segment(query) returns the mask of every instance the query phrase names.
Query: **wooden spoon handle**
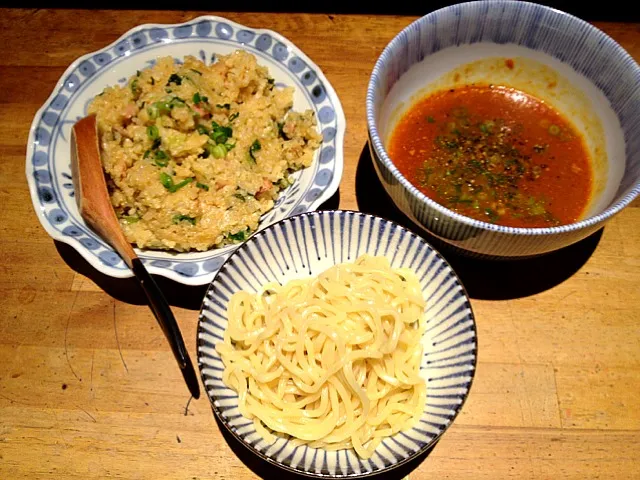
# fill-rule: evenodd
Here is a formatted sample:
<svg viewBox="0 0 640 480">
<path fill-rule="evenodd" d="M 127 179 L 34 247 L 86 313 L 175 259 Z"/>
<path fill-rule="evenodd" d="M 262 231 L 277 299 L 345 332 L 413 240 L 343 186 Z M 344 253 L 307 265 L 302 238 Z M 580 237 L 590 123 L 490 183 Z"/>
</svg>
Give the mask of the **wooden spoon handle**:
<svg viewBox="0 0 640 480">
<path fill-rule="evenodd" d="M 186 383 L 193 397 L 198 399 L 200 394 L 198 380 L 193 366 L 185 345 L 178 325 L 167 301 L 153 278 L 148 272 L 139 258 L 133 259 L 133 271 L 140 284 L 148 300 L 149 305 L 164 333 L 170 345 L 174 355 L 179 365 Z"/>
<path fill-rule="evenodd" d="M 138 258 L 132 247 L 125 237 L 111 204 L 103 171 L 100 155 L 95 115 L 91 115 L 78 121 L 72 129 L 72 156 L 75 155 L 76 161 L 72 161 L 72 175 L 74 182 L 76 200 L 79 209 L 88 225 L 93 229 L 108 243 L 115 249 L 129 267 L 133 269 L 133 259 Z"/>
<path fill-rule="evenodd" d="M 122 231 L 111 202 L 104 175 L 100 154 L 95 114 L 77 121 L 72 130 L 72 170 L 77 204 L 82 216 L 89 226 L 114 248 L 133 272 L 146 296 L 150 307 L 169 343 L 189 389 L 194 398 L 199 398 L 200 393 L 197 377 L 186 348 L 178 325 L 167 301 L 159 288 L 138 257 Z"/>
</svg>

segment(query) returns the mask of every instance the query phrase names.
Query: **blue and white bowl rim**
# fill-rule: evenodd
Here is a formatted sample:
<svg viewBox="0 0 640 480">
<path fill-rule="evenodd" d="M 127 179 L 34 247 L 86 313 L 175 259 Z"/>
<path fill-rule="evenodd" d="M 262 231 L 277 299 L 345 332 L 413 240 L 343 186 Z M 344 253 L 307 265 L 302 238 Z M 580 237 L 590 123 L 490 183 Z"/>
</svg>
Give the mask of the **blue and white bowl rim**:
<svg viewBox="0 0 640 480">
<path fill-rule="evenodd" d="M 366 95 L 366 115 L 370 139 L 378 156 L 382 162 L 409 193 L 420 201 L 447 217 L 451 217 L 460 223 L 488 231 L 525 236 L 541 236 L 576 231 L 600 223 L 618 213 L 636 198 L 640 193 L 640 181 L 622 198 L 608 207 L 601 213 L 575 223 L 553 227 L 534 228 L 512 227 L 498 225 L 473 219 L 455 212 L 429 198 L 408 181 L 392 162 L 379 135 L 374 113 L 376 96 L 376 84 L 383 75 L 385 65 L 401 45 L 403 36 L 408 35 L 414 28 L 430 28 L 429 24 L 436 21 L 439 16 L 454 15 L 456 10 L 482 3 L 510 7 L 526 4 L 539 11 L 544 11 L 563 16 L 595 34 L 601 43 L 606 43 L 634 69 L 640 78 L 640 66 L 619 44 L 608 35 L 593 25 L 575 16 L 551 7 L 519 0 L 481 0 L 451 5 L 434 11 L 414 21 L 398 33 L 385 48 L 373 68 Z"/>
<path fill-rule="evenodd" d="M 203 345 L 200 335 L 203 318 L 202 312 L 206 307 L 206 301 L 218 275 L 225 270 L 227 263 L 231 262 L 234 255 L 243 251 L 251 242 L 275 229 L 281 224 L 288 222 L 293 222 L 299 217 L 310 217 L 324 215 L 335 215 L 350 214 L 363 216 L 373 219 L 377 218 L 409 234 L 419 238 L 426 245 L 451 273 L 460 287 L 468 303 L 469 317 L 472 322 L 472 327 L 475 340 L 475 347 L 473 351 L 473 369 L 468 383 L 467 392 L 458 405 L 445 427 L 435 434 L 431 441 L 418 451 L 383 469 L 362 474 L 344 475 L 331 475 L 308 472 L 291 467 L 275 460 L 249 445 L 244 440 L 231 426 L 207 390 L 205 392 L 216 417 L 233 437 L 237 441 L 253 454 L 270 464 L 304 477 L 311 478 L 333 478 L 354 479 L 369 478 L 386 473 L 402 466 L 431 450 L 453 423 L 466 403 L 474 381 L 478 360 L 478 334 L 474 311 L 469 300 L 470 298 L 466 289 L 460 278 L 453 268 L 443 255 L 420 235 L 405 227 L 385 217 L 355 210 L 341 209 L 333 210 L 319 210 L 292 215 L 272 224 L 251 236 L 247 241 L 243 243 L 228 256 L 218 270 L 208 287 L 201 306 L 196 333 L 197 361 L 202 384 L 206 385 L 206 380 L 200 358 L 200 350 Z"/>
</svg>

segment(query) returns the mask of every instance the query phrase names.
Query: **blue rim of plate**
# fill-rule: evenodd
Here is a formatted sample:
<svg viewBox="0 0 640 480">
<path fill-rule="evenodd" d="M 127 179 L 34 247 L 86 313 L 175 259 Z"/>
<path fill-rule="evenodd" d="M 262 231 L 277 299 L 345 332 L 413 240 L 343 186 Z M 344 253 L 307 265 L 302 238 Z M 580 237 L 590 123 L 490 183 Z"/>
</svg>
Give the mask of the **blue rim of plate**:
<svg viewBox="0 0 640 480">
<path fill-rule="evenodd" d="M 343 168 L 343 145 L 346 122 L 340 101 L 335 91 L 318 66 L 288 39 L 270 30 L 249 28 L 221 17 L 201 16 L 181 24 L 147 24 L 134 27 L 108 46 L 80 57 L 67 68 L 49 97 L 36 114 L 32 123 L 27 145 L 26 174 L 34 208 L 41 224 L 53 239 L 72 245 L 96 270 L 117 278 L 131 277 L 132 273 L 113 249 L 84 224 L 75 206 L 70 166 L 61 170 L 55 157 L 57 141 L 68 142 L 70 128 L 79 117 L 71 118 L 68 110 L 77 106 L 78 96 L 95 82 L 102 88 L 107 85 L 100 82 L 98 74 L 137 54 L 177 44 L 211 44 L 212 49 L 206 52 L 199 47 L 190 53 L 204 61 L 213 60 L 215 45 L 237 46 L 261 58 L 277 64 L 285 71 L 289 81 L 301 92 L 317 114 L 319 128 L 325 139 L 315 155 L 310 180 L 302 187 L 298 181 L 281 193 L 273 209 L 262 216 L 259 229 L 288 216 L 313 210 L 330 198 L 338 190 Z M 238 245 L 231 245 L 205 252 L 173 253 L 135 249 L 149 271 L 188 285 L 200 285 L 209 283 L 220 266 Z M 293 177 L 297 179 L 304 173 L 296 172 Z M 120 78 L 118 84 L 126 83 L 126 78 Z M 87 103 L 82 108 L 86 114 Z"/>
<path fill-rule="evenodd" d="M 469 395 L 475 376 L 478 358 L 477 327 L 474 315 L 466 289 L 451 266 L 446 260 L 434 247 L 421 237 L 391 220 L 381 217 L 357 211 L 345 210 L 320 210 L 322 211 L 308 212 L 291 216 L 273 224 L 254 235 L 241 245 L 225 262 L 217 272 L 207 290 L 200 311 L 196 333 L 197 353 L 197 360 L 202 382 L 215 415 L 233 437 L 253 454 L 269 464 L 309 478 L 335 478 L 354 479 L 367 478 L 384 473 L 402 466 L 434 447 L 441 437 L 448 429 L 462 409 Z M 465 365 L 471 368 L 462 372 L 468 372 L 469 380 L 467 381 L 440 388 L 447 389 L 461 388 L 465 391 L 461 393 L 431 397 L 435 398 L 455 398 L 459 401 L 452 410 L 453 414 L 441 417 L 447 419 L 437 426 L 437 433 L 432 432 L 433 436 L 421 448 L 394 462 L 364 473 L 335 474 L 328 471 L 314 472 L 298 468 L 304 461 L 300 461 L 293 467 L 268 455 L 256 448 L 261 443 L 259 439 L 255 442 L 248 442 L 242 435 L 250 437 L 254 434 L 239 433 L 237 428 L 245 428 L 252 422 L 234 411 L 232 416 L 226 415 L 227 410 L 238 410 L 233 405 L 224 407 L 219 406 L 215 403 L 220 400 L 225 402 L 233 401 L 234 396 L 237 405 L 237 394 L 222 383 L 221 379 L 213 378 L 205 373 L 204 369 L 213 369 L 221 375 L 223 364 L 221 359 L 212 357 L 210 353 L 203 353 L 203 349 L 215 350 L 215 344 L 222 340 L 223 328 L 217 325 L 212 325 L 219 334 L 212 334 L 210 330 L 205 333 L 203 323 L 213 321 L 205 317 L 205 310 L 226 322 L 226 310 L 224 305 L 214 298 L 212 292 L 219 277 L 227 274 L 227 270 L 232 261 L 235 254 L 241 255 L 250 248 L 252 243 L 258 241 L 262 237 L 266 237 L 279 228 L 281 233 L 287 230 L 285 225 L 308 220 L 310 229 L 312 224 L 310 217 L 333 216 L 352 217 L 348 227 L 353 228 L 355 221 L 355 217 L 360 217 L 360 227 L 366 219 L 373 224 L 377 221 L 378 225 L 385 224 L 384 229 L 379 235 L 385 235 L 390 232 L 385 250 L 386 257 L 391 245 L 391 238 L 399 231 L 399 240 L 397 246 L 407 237 L 411 239 L 407 242 L 416 242 L 422 245 L 430 257 L 431 263 L 427 270 L 428 274 L 436 262 L 440 263 L 438 272 L 446 268 L 448 275 L 447 280 L 451 281 L 452 285 L 450 289 L 457 288 L 464 301 L 453 313 L 457 312 L 462 306 L 468 312 L 466 320 L 470 321 L 469 329 L 472 333 L 471 338 L 473 347 L 469 350 L 464 352 L 462 356 L 472 355 L 472 359 Z M 438 362 L 451 361 L 457 355 L 453 355 L 444 358 L 426 362 L 427 365 L 431 364 L 431 368 L 445 368 L 449 366 L 460 366 L 461 364 L 455 362 L 442 366 L 437 366 Z M 227 390 L 227 395 L 215 396 L 211 393 L 208 387 L 212 384 L 212 380 Z M 288 256 L 295 263 L 296 252 L 304 263 L 300 249 L 295 250 L 291 249 Z M 395 438 L 403 434 L 402 432 L 388 438 L 382 443 L 394 442 L 400 446 L 399 442 Z M 334 251 L 333 263 L 339 263 L 343 261 L 352 261 L 354 258 L 337 258 Z M 208 361 L 216 361 L 216 366 L 203 365 L 203 359 L 206 355 Z M 316 235 L 321 234 L 315 228 L 314 240 L 318 253 L 320 247 Z M 216 337 L 216 342 L 212 343 L 202 338 L 206 335 Z M 436 314 L 440 314 L 447 306 L 451 306 L 453 302 L 449 300 Z M 324 469 L 327 464 L 327 452 L 326 451 L 321 465 Z M 343 228 L 346 222 L 345 218 L 340 218 L 339 228 Z M 295 459 L 295 452 L 299 446 L 286 458 L 291 460 Z M 424 409 L 430 406 L 428 402 L 430 388 L 427 384 L 427 402 Z M 306 271 L 303 262 L 301 275 L 308 275 L 310 271 Z M 450 376 L 445 376 L 440 378 L 429 378 L 429 381 L 437 381 Z M 225 290 L 232 292 L 225 279 L 224 286 Z M 238 290 L 240 286 L 236 280 L 230 280 Z M 278 250 L 274 253 L 269 249 L 273 259 L 278 256 Z M 283 251 L 279 251 L 281 258 L 286 259 L 287 255 Z M 455 334 L 438 341 L 441 343 L 452 338 Z M 215 305 L 219 312 L 212 312 L 211 303 Z M 235 420 L 243 420 L 244 423 L 232 425 Z M 411 262 L 412 266 L 416 261 L 418 255 L 417 252 Z M 253 256 L 247 252 L 248 259 L 253 262 Z M 437 328 L 441 322 L 431 327 L 427 331 Z M 219 294 L 223 301 L 228 299 L 225 295 Z M 257 275 L 254 271 L 253 276 L 255 280 L 259 282 Z M 325 254 L 328 255 L 327 244 L 325 240 Z M 243 260 L 243 264 L 247 268 L 252 267 Z M 345 453 L 348 468 L 352 468 Z M 342 459 L 336 454 L 337 463 Z M 450 327 L 446 327 L 445 332 L 449 333 Z M 395 452 L 395 450 L 385 447 L 388 451 Z M 452 376 L 458 378 L 463 375 L 458 374 Z M 367 242 L 367 249 L 369 248 L 370 238 Z M 374 226 L 369 225 L 370 233 Z M 351 248 L 351 235 L 348 248 Z M 441 301 L 444 294 L 436 300 Z M 272 242 L 275 238 L 275 234 L 272 234 Z M 402 262 L 406 261 L 406 252 Z M 461 321 L 456 321 L 456 328 Z M 467 329 L 457 333 L 463 334 Z M 369 464 L 373 466 L 373 462 L 369 460 Z M 423 420 L 418 424 L 422 427 Z M 438 338 L 441 333 L 432 338 Z M 437 351 L 430 354 L 442 353 Z M 312 461 L 316 461 L 315 454 Z M 376 254 L 379 249 L 376 245 Z M 211 390 L 215 389 L 215 383 Z M 308 252 L 306 246 L 304 251 Z M 395 448 L 394 443 L 391 448 Z M 352 457 L 356 455 L 351 453 Z"/>
<path fill-rule="evenodd" d="M 554 8 L 522 0 L 480 0 L 454 4 L 434 11 L 416 20 L 403 29 L 391 40 L 375 63 L 368 86 L 366 96 L 366 115 L 371 144 L 381 161 L 412 197 L 438 212 L 466 225 L 487 231 L 526 236 L 542 236 L 575 231 L 600 223 L 618 213 L 640 195 L 640 181 L 636 182 L 623 197 L 612 203 L 601 213 L 571 224 L 554 227 L 528 228 L 497 225 L 467 217 L 451 210 L 429 198 L 415 187 L 396 167 L 389 156 L 380 137 L 376 124 L 375 111 L 376 85 L 384 75 L 383 69 L 413 30 L 424 28 L 434 28 L 442 17 L 459 17 L 468 11 L 472 14 L 482 9 L 481 15 L 498 14 L 508 8 L 516 9 L 520 15 L 523 10 L 529 10 L 528 15 L 535 16 L 535 24 L 541 24 L 550 17 L 564 19 L 589 37 L 581 38 L 582 43 L 590 43 L 609 50 L 609 54 L 616 57 L 620 64 L 635 70 L 636 75 L 640 76 L 640 65 L 615 40 L 593 25 L 575 16 Z M 558 55 L 547 52 L 577 70 L 572 59 L 562 58 Z M 437 50 L 456 43 L 440 46 Z M 602 85 L 594 83 L 602 91 Z M 525 41 L 522 46 L 528 47 Z"/>
</svg>

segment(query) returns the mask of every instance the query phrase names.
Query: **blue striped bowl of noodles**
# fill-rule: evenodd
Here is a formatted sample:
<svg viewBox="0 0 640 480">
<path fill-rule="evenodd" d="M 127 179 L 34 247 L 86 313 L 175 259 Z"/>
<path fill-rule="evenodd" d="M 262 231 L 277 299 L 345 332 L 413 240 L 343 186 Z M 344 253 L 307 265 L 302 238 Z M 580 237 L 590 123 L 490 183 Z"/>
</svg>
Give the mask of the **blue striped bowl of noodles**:
<svg viewBox="0 0 640 480">
<path fill-rule="evenodd" d="M 206 392 L 221 423 L 241 442 L 262 459 L 290 471 L 312 477 L 360 478 L 398 467 L 429 449 L 453 422 L 468 395 L 476 368 L 477 336 L 473 312 L 462 283 L 445 260 L 423 238 L 390 221 L 355 211 L 321 211 L 301 214 L 280 221 L 255 234 L 229 257 L 213 280 L 204 299 L 198 326 L 198 361 Z M 303 441 L 275 429 L 282 429 L 306 437 Z M 352 352 L 371 347 L 365 355 Z"/>
</svg>

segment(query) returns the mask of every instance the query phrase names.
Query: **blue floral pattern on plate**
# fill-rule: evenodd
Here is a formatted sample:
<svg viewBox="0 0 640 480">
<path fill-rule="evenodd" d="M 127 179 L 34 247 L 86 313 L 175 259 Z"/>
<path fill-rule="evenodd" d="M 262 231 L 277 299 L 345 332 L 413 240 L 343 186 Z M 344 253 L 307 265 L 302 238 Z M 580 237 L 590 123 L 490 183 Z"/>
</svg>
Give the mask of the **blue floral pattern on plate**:
<svg viewBox="0 0 640 480">
<path fill-rule="evenodd" d="M 178 59 L 190 54 L 208 63 L 215 62 L 216 55 L 229 53 L 241 47 L 256 56 L 260 64 L 268 67 L 278 86 L 291 86 L 295 87 L 294 110 L 311 109 L 315 112 L 324 140 L 316 155 L 312 166 L 294 175 L 295 183 L 281 194 L 274 209 L 262 216 L 260 229 L 291 215 L 313 210 L 333 195 L 337 189 L 342 175 L 345 120 L 340 102 L 333 88 L 321 71 L 307 56 L 288 40 L 274 31 L 249 28 L 219 17 L 203 16 L 182 24 L 170 25 L 143 25 L 132 29 L 115 42 L 99 51 L 90 53 L 73 62 L 60 79 L 51 95 L 34 117 L 27 146 L 26 172 L 34 207 L 43 226 L 54 239 L 70 244 L 97 270 L 114 277 L 128 277 L 132 274 L 113 249 L 84 224 L 76 207 L 70 165 L 70 134 L 73 124 L 85 115 L 90 101 L 108 85 L 122 84 L 138 70 L 154 64 L 157 57 L 171 55 Z M 184 284 L 197 285 L 209 283 L 219 267 L 238 245 L 202 252 L 174 253 L 140 250 L 138 254 L 151 273 L 163 275 Z"/>
</svg>

